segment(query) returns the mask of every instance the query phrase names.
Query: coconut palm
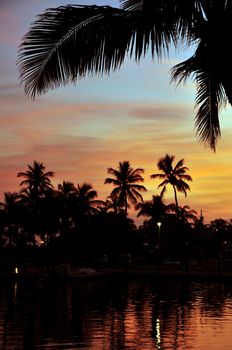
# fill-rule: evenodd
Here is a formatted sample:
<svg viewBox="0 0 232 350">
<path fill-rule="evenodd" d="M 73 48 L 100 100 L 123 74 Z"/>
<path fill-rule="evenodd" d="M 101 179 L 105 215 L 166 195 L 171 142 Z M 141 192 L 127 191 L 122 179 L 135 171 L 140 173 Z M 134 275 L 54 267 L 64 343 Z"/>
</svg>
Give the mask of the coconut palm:
<svg viewBox="0 0 232 350">
<path fill-rule="evenodd" d="M 135 205 L 139 201 L 137 200 L 143 201 L 142 195 L 138 192 L 146 191 L 146 188 L 142 185 L 136 184 L 139 182 L 143 182 L 144 180 L 141 174 L 144 173 L 144 170 L 140 168 L 134 169 L 131 166 L 129 161 L 124 161 L 119 163 L 118 169 L 108 168 L 108 173 L 115 178 L 106 178 L 104 184 L 113 184 L 114 188 L 111 194 L 111 198 L 118 199 L 118 204 L 124 205 L 125 215 L 127 215 L 128 208 L 129 206 L 129 202 Z"/>
<path fill-rule="evenodd" d="M 179 160 L 174 166 L 173 163 L 175 156 L 166 154 L 164 157 L 160 158 L 157 164 L 158 168 L 162 173 L 151 174 L 151 179 L 160 179 L 164 180 L 158 185 L 158 188 L 162 188 L 161 196 L 165 192 L 168 184 L 170 184 L 173 188 L 177 212 L 179 207 L 177 197 L 177 192 L 182 192 L 186 197 L 188 192 L 190 188 L 186 181 L 192 181 L 191 176 L 186 173 L 188 169 L 184 164 L 184 159 Z"/>
<path fill-rule="evenodd" d="M 120 201 L 118 197 L 116 195 L 112 196 L 112 192 L 106 199 L 105 203 L 104 201 L 104 206 L 100 209 L 104 212 L 113 212 L 115 214 L 119 214 L 123 209 L 123 205 Z"/>
<path fill-rule="evenodd" d="M 76 189 L 74 183 L 73 183 L 69 181 L 63 181 L 62 184 L 58 184 L 58 190 L 56 193 L 57 198 L 60 204 L 61 209 L 61 213 L 66 216 L 71 217 L 72 209 L 72 202 L 74 195 L 75 197 Z"/>
<path fill-rule="evenodd" d="M 62 184 L 58 184 L 58 188 L 59 192 L 62 196 L 62 197 L 66 198 L 70 196 L 71 194 L 75 192 L 75 188 L 74 183 L 73 183 L 69 181 L 63 181 Z"/>
<path fill-rule="evenodd" d="M 50 195 L 52 195 L 53 187 L 50 178 L 54 176 L 54 172 L 50 171 L 46 172 L 46 168 L 42 162 L 34 161 L 32 165 L 28 164 L 28 169 L 24 172 L 20 172 L 16 175 L 19 177 L 23 177 L 24 179 L 20 184 L 20 186 L 23 186 L 20 194 L 21 202 L 27 215 L 25 223 L 26 230 L 34 240 L 37 234 L 43 240 L 47 226 L 48 222 L 48 217 L 53 218 L 53 207 L 47 205 L 47 198 L 50 203 Z"/>
<path fill-rule="evenodd" d="M 4 202 L 0 202 L 1 207 L 4 208 L 5 211 L 9 212 L 13 210 L 14 212 L 15 208 L 19 202 L 20 197 L 19 193 L 15 192 L 5 192 L 4 195 Z"/>
<path fill-rule="evenodd" d="M 1 202 L 0 205 L 2 207 L 3 221 L 3 225 L 4 229 L 1 233 L 1 242 L 2 242 L 4 234 L 6 236 L 8 241 L 10 245 L 16 245 L 19 240 L 20 232 L 22 232 L 23 216 L 23 208 L 20 202 L 20 197 L 19 193 L 13 192 L 5 192 L 4 195 L 4 202 Z"/>
<path fill-rule="evenodd" d="M 28 170 L 25 172 L 19 172 L 16 177 L 21 177 L 25 178 L 20 184 L 20 186 L 24 186 L 23 190 L 22 191 L 26 196 L 31 197 L 31 199 L 37 200 L 39 198 L 43 197 L 47 191 L 51 190 L 53 187 L 50 178 L 54 176 L 54 172 L 51 171 L 45 172 L 45 167 L 42 162 L 33 161 L 33 165 L 28 164 Z"/>
<path fill-rule="evenodd" d="M 85 183 L 81 184 L 77 184 L 77 188 L 75 188 L 75 192 L 73 198 L 73 203 L 75 206 L 74 210 L 76 211 L 77 215 L 77 219 L 82 219 L 87 216 L 93 214 L 97 213 L 98 211 L 97 207 L 104 204 L 102 200 L 97 200 L 97 192 L 93 189 L 91 184 Z"/>
<path fill-rule="evenodd" d="M 220 128 L 218 116 L 219 109 L 228 101 L 232 104 L 232 72 L 231 67 L 232 53 L 229 47 L 232 37 L 232 2 L 227 0 L 171 0 L 121 0 L 121 8 L 113 8 L 109 6 L 95 6 L 69 5 L 51 9 L 38 16 L 27 33 L 24 37 L 20 46 L 18 64 L 21 80 L 24 85 L 26 94 L 30 95 L 34 98 L 36 94 L 44 93 L 63 84 L 76 81 L 85 76 L 95 74 L 100 75 L 119 69 L 126 57 L 134 58 L 138 61 L 149 52 L 153 58 L 162 59 L 168 52 L 171 45 L 177 48 L 184 47 L 193 47 L 195 51 L 192 57 L 173 68 L 172 77 L 180 82 L 190 77 L 194 78 L 197 88 L 196 104 L 199 108 L 196 117 L 196 130 L 198 138 L 215 150 L 217 140 L 220 135 Z"/>
<path fill-rule="evenodd" d="M 179 218 L 185 223 L 189 223 L 190 220 L 193 225 L 196 221 L 198 217 L 197 216 L 197 212 L 189 207 L 188 205 L 184 205 L 183 207 L 179 207 L 178 210 L 179 214 Z"/>
<path fill-rule="evenodd" d="M 175 205 L 171 204 L 167 205 L 164 203 L 163 198 L 161 195 L 152 195 L 152 200 L 146 201 L 142 203 L 138 203 L 136 206 L 136 209 L 139 210 L 137 217 L 142 216 L 146 216 L 151 218 L 153 225 L 158 222 L 163 220 L 167 214 L 174 211 L 174 209 Z"/>
<path fill-rule="evenodd" d="M 62 183 L 58 184 L 58 191 L 56 191 L 56 199 L 59 204 L 58 207 L 59 208 L 58 212 L 61 232 L 65 235 L 70 235 L 70 231 L 73 225 L 73 199 L 75 195 L 76 189 L 74 183 L 73 183 L 69 181 L 63 181 Z"/>
</svg>

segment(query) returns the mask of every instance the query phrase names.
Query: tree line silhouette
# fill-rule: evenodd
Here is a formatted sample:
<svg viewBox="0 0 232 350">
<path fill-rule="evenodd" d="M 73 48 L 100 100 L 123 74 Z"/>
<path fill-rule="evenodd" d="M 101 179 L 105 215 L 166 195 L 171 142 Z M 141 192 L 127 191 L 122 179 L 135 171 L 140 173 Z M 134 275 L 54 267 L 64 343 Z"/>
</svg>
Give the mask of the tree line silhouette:
<svg viewBox="0 0 232 350">
<path fill-rule="evenodd" d="M 65 180 L 55 189 L 52 183 L 52 179 L 55 175 L 53 171 L 48 171 L 42 162 L 34 161 L 25 172 L 20 172 L 16 175 L 21 179 L 19 192 L 4 192 L 4 202 L 0 203 L 0 246 L 2 259 L 11 258 L 15 263 L 26 264 L 30 263 L 55 265 L 65 262 L 70 262 L 74 264 L 93 264 L 99 256 L 106 256 L 112 264 L 116 262 L 120 254 L 130 254 L 135 261 L 153 262 L 159 252 L 163 259 L 179 259 L 183 261 L 188 257 L 197 258 L 208 256 L 229 255 L 232 247 L 232 222 L 221 219 L 214 220 L 208 225 L 204 224 L 202 213 L 198 216 L 196 211 L 186 205 L 182 207 L 178 204 L 177 193 L 182 193 L 186 196 L 190 188 L 187 182 L 193 181 L 182 158 L 174 165 L 175 156 L 167 154 L 158 161 L 157 165 L 160 172 L 151 175 L 151 179 L 160 179 L 161 183 L 157 187 L 161 189 L 160 194 L 152 196 L 151 200 L 144 201 L 141 193 L 146 191 L 146 187 L 142 185 L 144 169 L 140 168 L 133 169 L 129 161 L 119 162 L 117 169 L 111 167 L 107 169 L 109 175 L 103 183 L 114 186 L 111 193 L 105 200 L 98 199 L 97 194 L 90 183 L 76 184 Z M 138 217 L 145 217 L 143 224 L 138 227 L 128 214 L 128 210 L 133 205 Z M 175 203 L 166 204 L 164 198 L 167 185 L 172 185 Z"/>
</svg>

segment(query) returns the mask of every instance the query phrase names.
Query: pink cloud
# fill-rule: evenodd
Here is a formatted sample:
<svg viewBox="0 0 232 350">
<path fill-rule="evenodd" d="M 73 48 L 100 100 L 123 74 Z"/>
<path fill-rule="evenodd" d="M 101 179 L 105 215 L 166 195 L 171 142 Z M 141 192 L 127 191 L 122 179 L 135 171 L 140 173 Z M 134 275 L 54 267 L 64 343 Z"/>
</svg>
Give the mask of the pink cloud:
<svg viewBox="0 0 232 350">
<path fill-rule="evenodd" d="M 8 12 L 4 11 L 0 11 L 0 17 L 10 17 L 10 14 Z"/>
<path fill-rule="evenodd" d="M 134 108 L 130 110 L 129 115 L 136 118 L 143 119 L 150 119 L 154 120 L 156 119 L 170 122 L 171 119 L 176 119 L 179 121 L 183 119 L 186 119 L 186 115 L 189 115 L 190 113 L 188 106 L 177 104 L 169 103 L 163 104 L 157 104 L 157 103 L 153 105 L 151 104 L 147 106 L 137 106 Z"/>
</svg>

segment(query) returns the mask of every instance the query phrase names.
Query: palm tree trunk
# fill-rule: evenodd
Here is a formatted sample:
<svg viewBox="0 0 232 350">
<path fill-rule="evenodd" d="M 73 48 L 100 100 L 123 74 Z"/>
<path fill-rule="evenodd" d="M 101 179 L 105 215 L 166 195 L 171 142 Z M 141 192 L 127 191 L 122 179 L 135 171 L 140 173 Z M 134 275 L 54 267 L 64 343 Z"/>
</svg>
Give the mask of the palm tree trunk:
<svg viewBox="0 0 232 350">
<path fill-rule="evenodd" d="M 177 198 L 177 194 L 175 186 L 173 185 L 174 194 L 175 200 L 175 201 L 177 212 L 179 212 L 179 207 Z"/>
<path fill-rule="evenodd" d="M 128 206 L 126 194 L 125 195 L 124 201 L 125 203 L 125 218 L 127 215 Z"/>
</svg>

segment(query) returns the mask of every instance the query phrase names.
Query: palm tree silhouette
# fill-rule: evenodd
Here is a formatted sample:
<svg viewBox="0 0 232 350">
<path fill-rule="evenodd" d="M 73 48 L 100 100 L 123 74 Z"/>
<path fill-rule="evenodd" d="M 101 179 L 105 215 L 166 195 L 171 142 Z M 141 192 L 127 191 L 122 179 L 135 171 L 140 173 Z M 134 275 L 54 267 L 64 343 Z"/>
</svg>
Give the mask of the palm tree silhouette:
<svg viewBox="0 0 232 350">
<path fill-rule="evenodd" d="M 176 205 L 172 204 L 166 205 L 163 200 L 163 196 L 159 195 L 152 195 L 152 200 L 146 201 L 142 203 L 138 203 L 136 206 L 136 209 L 139 210 L 137 217 L 142 216 L 146 216 L 151 218 L 153 225 L 158 222 L 163 220 L 167 214 L 173 211 L 175 206 Z"/>
<path fill-rule="evenodd" d="M 184 46 L 194 48 L 195 52 L 192 57 L 174 67 L 171 77 L 179 82 L 191 77 L 195 80 L 197 88 L 196 104 L 199 108 L 196 117 L 196 132 L 200 140 L 215 150 L 217 140 L 220 135 L 220 128 L 218 114 L 219 110 L 228 101 L 232 104 L 232 78 L 231 65 L 232 53 L 228 44 L 232 38 L 232 2 L 225 0 L 216 1 L 194 0 L 185 1 L 179 0 L 121 0 L 121 8 L 114 8 L 107 6 L 70 5 L 49 9 L 38 17 L 24 37 L 20 46 L 18 64 L 21 80 L 24 85 L 26 94 L 30 95 L 34 98 L 36 94 L 41 94 L 68 82 L 74 82 L 85 76 L 95 74 L 100 75 L 119 69 L 126 57 L 134 58 L 138 62 L 146 53 L 151 52 L 153 58 L 160 60 L 167 54 L 171 45 L 178 49 Z"/>
<path fill-rule="evenodd" d="M 19 172 L 16 177 L 22 177 L 26 178 L 20 183 L 20 186 L 25 186 L 23 190 L 23 191 L 28 198 L 29 196 L 32 200 L 36 200 L 39 198 L 43 197 L 47 191 L 51 190 L 53 187 L 50 178 L 54 176 L 54 172 L 52 171 L 44 172 L 46 168 L 45 167 L 42 162 L 33 161 L 33 165 L 28 164 L 28 170 L 25 172 Z"/>
<path fill-rule="evenodd" d="M 118 169 L 108 168 L 108 173 L 114 176 L 114 178 L 106 178 L 104 184 L 113 184 L 114 188 L 111 194 L 111 198 L 118 199 L 118 204 L 124 205 L 125 215 L 126 217 L 129 206 L 129 202 L 136 204 L 138 200 L 143 201 L 142 195 L 138 192 L 146 191 L 146 188 L 142 185 L 137 184 L 137 182 L 143 182 L 144 178 L 140 175 L 145 172 L 142 168 L 133 169 L 131 166 L 129 161 L 124 161 L 119 163 Z"/>
<path fill-rule="evenodd" d="M 183 207 L 179 207 L 179 218 L 185 223 L 189 223 L 189 221 L 193 221 L 191 223 L 192 225 L 196 222 L 197 218 L 197 212 L 189 207 L 188 205 L 184 205 Z"/>
<path fill-rule="evenodd" d="M 20 197 L 19 193 L 15 192 L 5 192 L 4 195 L 4 202 L 1 202 L 0 204 L 3 209 L 3 226 L 5 226 L 6 227 L 2 230 L 1 237 L 1 242 L 2 244 L 4 234 L 3 233 L 6 235 L 10 245 L 14 245 L 18 240 L 19 236 L 20 228 L 22 229 L 22 225 L 20 225 L 22 220 L 22 208 L 20 204 Z"/>
<path fill-rule="evenodd" d="M 74 183 L 73 183 L 69 181 L 63 181 L 62 184 L 58 184 L 58 189 L 59 193 L 63 196 L 62 197 L 66 198 L 70 196 L 74 191 L 75 193 L 75 188 Z"/>
<path fill-rule="evenodd" d="M 73 224 L 73 198 L 75 195 L 76 189 L 74 183 L 73 183 L 69 181 L 64 181 L 60 184 L 58 184 L 58 190 L 56 194 L 57 201 L 59 202 L 59 208 L 60 212 L 59 213 L 60 217 L 61 231 L 66 235 L 70 233 L 71 228 Z"/>
<path fill-rule="evenodd" d="M 174 194 L 177 213 L 179 207 L 177 197 L 177 192 L 183 192 L 186 197 L 187 195 L 187 191 L 191 189 L 188 184 L 184 181 L 192 181 L 192 177 L 185 172 L 189 170 L 184 164 L 184 159 L 179 160 L 175 166 L 173 166 L 173 162 L 176 156 L 166 154 L 164 157 L 160 158 L 157 164 L 158 168 L 162 173 L 151 174 L 151 178 L 154 179 L 158 178 L 163 180 L 158 186 L 158 188 L 162 187 L 161 196 L 166 191 L 166 187 L 169 183 L 173 188 Z"/>
<path fill-rule="evenodd" d="M 76 212 L 80 220 L 87 216 L 98 212 L 98 208 L 97 207 L 104 204 L 104 202 L 96 199 L 97 197 L 97 191 L 94 190 L 91 184 L 85 183 L 81 184 L 77 184 L 77 186 L 75 189 L 74 197 L 74 202 Z"/>
<path fill-rule="evenodd" d="M 48 210 L 47 199 L 50 197 L 48 194 L 52 194 L 53 190 L 53 186 L 51 182 L 50 178 L 54 176 L 54 172 L 51 171 L 45 172 L 46 167 L 44 166 L 42 162 L 34 161 L 32 165 L 28 164 L 28 169 L 24 172 L 19 172 L 16 177 L 22 177 L 25 179 L 19 184 L 23 187 L 20 193 L 21 201 L 25 211 L 27 209 L 27 223 L 26 221 L 27 230 L 32 238 L 35 238 L 35 235 L 39 235 L 42 240 L 44 240 L 46 228 L 48 223 L 48 212 L 49 210 L 49 216 L 52 217 L 52 209 L 51 205 Z"/>
<path fill-rule="evenodd" d="M 119 214 L 121 212 L 123 205 L 120 201 L 118 197 L 115 194 L 113 197 L 112 192 L 106 199 L 104 207 L 103 206 L 103 211 L 108 212 L 114 212 L 115 214 Z"/>
</svg>

